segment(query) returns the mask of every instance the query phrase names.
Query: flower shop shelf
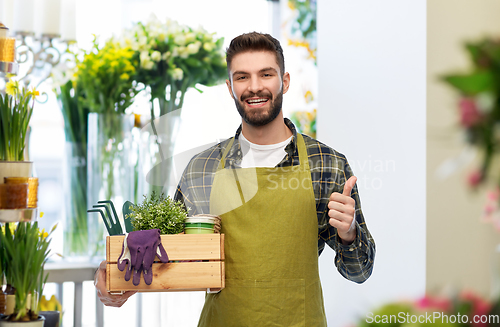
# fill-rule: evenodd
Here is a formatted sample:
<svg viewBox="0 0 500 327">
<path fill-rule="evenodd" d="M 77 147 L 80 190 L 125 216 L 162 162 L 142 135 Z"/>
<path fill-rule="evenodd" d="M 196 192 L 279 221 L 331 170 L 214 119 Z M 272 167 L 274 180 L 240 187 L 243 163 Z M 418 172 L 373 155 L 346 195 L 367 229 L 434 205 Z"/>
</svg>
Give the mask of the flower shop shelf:
<svg viewBox="0 0 500 327">
<path fill-rule="evenodd" d="M 141 282 L 137 287 L 132 284 L 132 277 L 128 282 L 124 279 L 125 271 L 120 271 L 117 266 L 117 261 L 121 253 L 124 235 L 107 236 L 107 265 L 106 274 L 107 290 L 114 293 L 131 290 L 142 292 L 187 291 L 208 291 L 215 292 L 225 287 L 224 246 L 224 234 L 177 234 L 175 235 L 161 235 L 161 242 L 169 257 L 169 263 L 161 263 L 157 257 L 153 266 L 153 280 L 151 285 L 146 285 L 141 275 Z"/>
<path fill-rule="evenodd" d="M 22 209 L 0 209 L 0 222 L 2 223 L 13 222 L 28 221 L 32 221 L 36 220 L 37 214 L 37 208 L 26 208 Z"/>
</svg>

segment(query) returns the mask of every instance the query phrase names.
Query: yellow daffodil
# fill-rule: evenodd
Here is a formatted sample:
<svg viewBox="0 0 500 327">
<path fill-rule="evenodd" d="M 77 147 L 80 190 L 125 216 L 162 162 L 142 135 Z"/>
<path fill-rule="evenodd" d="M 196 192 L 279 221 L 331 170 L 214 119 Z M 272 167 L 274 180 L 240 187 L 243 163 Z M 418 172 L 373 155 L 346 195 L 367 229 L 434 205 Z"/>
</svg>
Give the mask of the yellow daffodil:
<svg viewBox="0 0 500 327">
<path fill-rule="evenodd" d="M 314 100 L 314 97 L 311 91 L 309 89 L 304 95 L 304 96 L 306 103 L 309 103 Z"/>
<path fill-rule="evenodd" d="M 43 230 L 39 231 L 39 236 L 44 239 L 48 237 L 49 234 L 44 230 L 46 229 L 41 229 Z"/>
<path fill-rule="evenodd" d="M 141 115 L 139 114 L 134 114 L 134 127 L 139 127 L 140 129 L 141 125 Z"/>
<path fill-rule="evenodd" d="M 10 223 L 9 226 L 10 226 L 10 230 L 11 234 L 14 234 L 17 224 L 18 223 Z M 5 234 L 5 225 L 2 225 L 1 230 L 2 233 Z"/>
<path fill-rule="evenodd" d="M 123 80 L 127 80 L 131 77 L 126 73 L 124 73 L 120 75 L 120 79 Z"/>
<path fill-rule="evenodd" d="M 30 94 L 34 97 L 39 96 L 39 90 L 38 92 L 34 86 L 29 92 L 29 94 Z"/>
<path fill-rule="evenodd" d="M 19 91 L 19 86 L 18 81 L 15 81 L 11 79 L 7 82 L 6 87 L 6 93 L 12 96 L 15 96 Z"/>
<path fill-rule="evenodd" d="M 38 305 L 39 305 L 38 309 L 41 311 L 59 311 L 62 316 L 62 306 L 60 302 L 56 299 L 55 295 L 51 296 L 50 300 L 46 300 L 48 299 L 43 295 Z"/>
</svg>

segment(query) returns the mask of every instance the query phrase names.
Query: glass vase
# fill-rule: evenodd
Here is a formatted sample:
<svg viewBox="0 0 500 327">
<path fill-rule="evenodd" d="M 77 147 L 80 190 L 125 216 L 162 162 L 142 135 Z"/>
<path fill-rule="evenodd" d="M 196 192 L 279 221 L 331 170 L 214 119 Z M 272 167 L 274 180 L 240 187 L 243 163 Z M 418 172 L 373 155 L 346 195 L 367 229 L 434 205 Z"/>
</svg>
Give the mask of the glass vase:
<svg viewBox="0 0 500 327">
<path fill-rule="evenodd" d="M 134 126 L 134 117 L 130 115 L 125 115 L 114 113 L 101 114 L 90 113 L 88 117 L 88 147 L 87 151 L 88 169 L 88 188 L 87 205 L 90 209 L 101 200 L 112 200 L 123 229 L 122 208 L 125 201 L 133 201 L 135 192 L 135 184 L 137 160 L 137 148 L 133 144 L 132 130 Z M 89 253 L 94 257 L 103 257 L 105 252 L 105 237 L 108 232 L 104 232 L 105 226 L 99 213 L 88 213 L 89 245 Z"/>
<path fill-rule="evenodd" d="M 142 179 L 139 184 L 139 189 L 142 190 L 142 195 L 150 194 L 154 191 L 158 194 L 172 195 L 176 185 L 173 170 L 173 155 L 175 146 L 175 142 L 179 131 L 181 119 L 181 108 L 161 116 L 148 123 L 141 131 L 141 145 L 139 148 L 139 156 L 141 163 L 141 175 Z M 142 197 L 137 201 L 143 201 Z"/>
<path fill-rule="evenodd" d="M 87 215 L 87 144 L 83 143 L 66 142 L 65 147 L 66 152 L 64 166 L 64 189 L 65 211 L 64 242 L 63 253 L 66 260 L 73 261 L 83 261 L 87 260 L 89 256 L 88 249 L 88 235 L 89 235 Z"/>
</svg>

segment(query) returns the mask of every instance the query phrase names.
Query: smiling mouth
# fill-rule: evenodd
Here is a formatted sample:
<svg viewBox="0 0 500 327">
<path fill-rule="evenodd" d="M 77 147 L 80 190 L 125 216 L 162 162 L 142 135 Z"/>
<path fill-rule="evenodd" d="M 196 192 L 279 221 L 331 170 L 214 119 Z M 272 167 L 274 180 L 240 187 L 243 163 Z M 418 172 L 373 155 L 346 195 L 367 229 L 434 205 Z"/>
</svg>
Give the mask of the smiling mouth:
<svg viewBox="0 0 500 327">
<path fill-rule="evenodd" d="M 252 99 L 247 99 L 244 101 L 252 107 L 257 107 L 263 105 L 269 101 L 269 99 L 267 98 L 250 98 Z"/>
</svg>

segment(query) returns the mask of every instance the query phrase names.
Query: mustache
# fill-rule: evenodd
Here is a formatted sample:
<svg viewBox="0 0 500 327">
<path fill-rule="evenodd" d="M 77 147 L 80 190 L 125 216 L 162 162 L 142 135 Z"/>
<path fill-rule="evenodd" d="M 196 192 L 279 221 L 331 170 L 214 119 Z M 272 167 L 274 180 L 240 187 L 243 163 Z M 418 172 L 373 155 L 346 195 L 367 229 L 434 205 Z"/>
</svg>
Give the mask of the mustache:
<svg viewBox="0 0 500 327">
<path fill-rule="evenodd" d="M 240 96 L 240 101 L 242 102 L 249 98 L 255 97 L 259 97 L 263 98 L 266 97 L 272 100 L 272 94 L 269 92 L 262 91 L 255 93 L 251 92 L 245 93 Z"/>
</svg>

